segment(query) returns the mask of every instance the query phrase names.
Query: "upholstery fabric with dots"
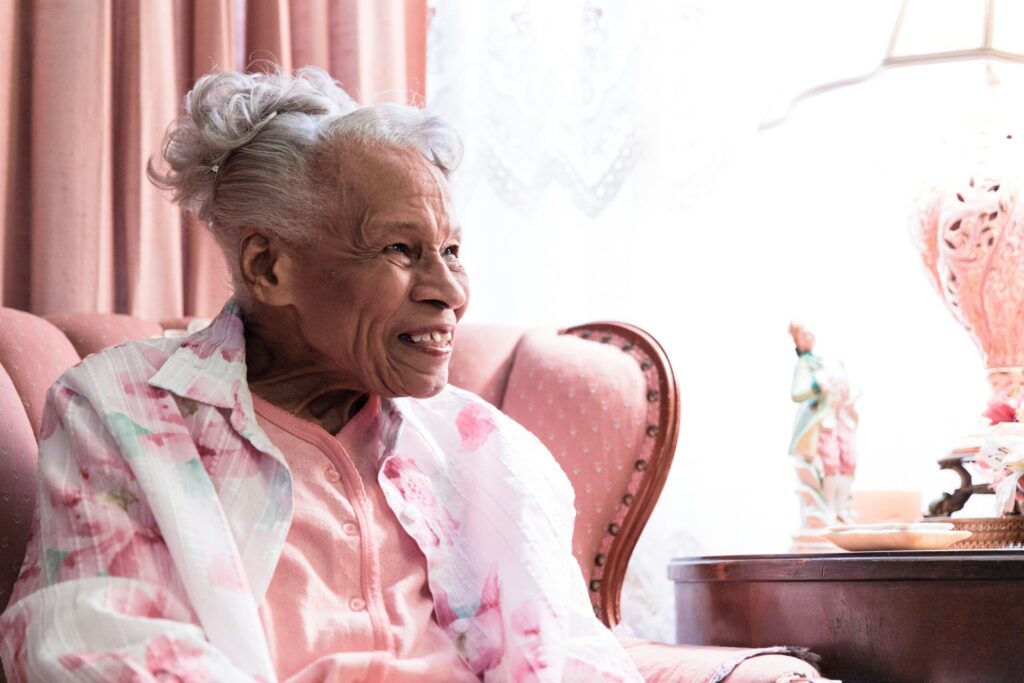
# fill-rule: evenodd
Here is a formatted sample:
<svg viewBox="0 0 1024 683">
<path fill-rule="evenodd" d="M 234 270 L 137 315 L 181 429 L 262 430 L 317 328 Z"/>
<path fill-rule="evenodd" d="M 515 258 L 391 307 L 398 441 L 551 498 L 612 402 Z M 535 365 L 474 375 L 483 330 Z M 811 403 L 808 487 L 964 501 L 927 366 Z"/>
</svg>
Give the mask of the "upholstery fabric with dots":
<svg viewBox="0 0 1024 683">
<path fill-rule="evenodd" d="M 516 346 L 525 329 L 505 326 L 470 325 L 459 328 L 456 333 L 450 365 L 449 380 L 451 384 L 475 393 L 497 407 L 501 408 Z"/>
<path fill-rule="evenodd" d="M 44 401 L 47 389 L 65 370 L 79 362 L 80 358 L 72 344 L 60 330 L 46 320 L 28 313 L 8 308 L 0 308 L 0 363 L 5 367 L 22 402 L 34 433 L 38 435 Z"/>
<path fill-rule="evenodd" d="M 635 458 L 644 444 L 648 407 L 645 398 L 648 384 L 635 358 L 614 345 L 596 343 L 570 335 L 556 335 L 552 330 L 534 330 L 525 334 L 517 349 L 502 410 L 534 433 L 552 452 L 573 484 L 576 494 L 577 519 L 573 551 L 589 583 L 600 571 L 595 561 L 606 538 L 615 534 L 624 507 L 622 500 L 635 473 Z"/>
<path fill-rule="evenodd" d="M 20 398 L 10 377 L 0 364 L 0 499 L 2 506 L 0 517 L 0 612 L 6 606 L 14 583 L 18 575 L 29 536 L 35 498 L 37 451 L 36 438 Z"/>
<path fill-rule="evenodd" d="M 195 319 L 194 316 L 186 316 L 171 319 L 161 320 L 159 324 L 163 330 L 183 330 L 187 328 L 190 322 Z"/>
<path fill-rule="evenodd" d="M 127 315 L 96 313 L 67 313 L 47 316 L 46 319 L 62 331 L 70 341 L 81 357 L 97 352 L 107 347 L 119 344 L 131 339 L 142 339 L 162 335 L 163 329 L 160 323 L 144 320 Z"/>
</svg>

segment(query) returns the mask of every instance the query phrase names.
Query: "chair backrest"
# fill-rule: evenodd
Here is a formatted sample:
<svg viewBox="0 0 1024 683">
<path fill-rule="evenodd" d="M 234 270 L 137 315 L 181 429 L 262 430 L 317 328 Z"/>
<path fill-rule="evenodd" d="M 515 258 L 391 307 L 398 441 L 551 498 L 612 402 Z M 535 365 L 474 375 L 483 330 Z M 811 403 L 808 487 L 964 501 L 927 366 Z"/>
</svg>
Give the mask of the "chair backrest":
<svg viewBox="0 0 1024 683">
<path fill-rule="evenodd" d="M 531 431 L 550 449 L 575 487 L 577 516 L 572 549 L 585 577 L 596 614 L 610 627 L 620 620 L 620 597 L 629 559 L 665 483 L 678 438 L 679 412 L 678 394 L 672 369 L 662 348 L 650 335 L 635 327 L 621 323 L 603 322 L 557 330 L 472 327 L 460 329 L 452 361 L 450 382 L 484 396 Z"/>
<path fill-rule="evenodd" d="M 165 327 L 160 323 L 126 315 L 103 313 L 65 313 L 47 316 L 46 320 L 62 331 L 82 358 L 105 348 L 135 339 L 142 339 L 161 335 Z"/>
<path fill-rule="evenodd" d="M 0 364 L 4 365 L 20 397 L 34 432 L 38 436 L 42 412 L 47 389 L 65 370 L 78 362 L 81 358 L 71 343 L 59 329 L 44 319 L 25 312 L 7 308 L 0 308 Z"/>
<path fill-rule="evenodd" d="M 451 365 L 450 381 L 485 398 L 535 433 L 553 453 L 569 477 L 576 492 L 577 516 L 573 550 L 585 576 L 596 614 L 609 626 L 620 619 L 619 599 L 630 555 L 664 485 L 678 436 L 678 396 L 672 369 L 659 343 L 640 329 L 620 323 L 596 323 L 560 330 L 468 325 L 460 328 Z M 37 353 L 52 353 L 55 358 L 42 361 L 49 384 L 80 357 L 112 344 L 161 333 L 161 324 L 108 314 L 69 314 L 50 317 L 48 322 L 25 313 L 0 308 L 0 330 L 6 315 L 46 336 L 59 335 L 64 342 L 50 339 L 48 345 L 7 347 L 0 337 L 0 363 L 34 368 Z M 0 420 L 0 474 L 17 469 L 21 493 L 16 511 L 7 500 L 0 500 L 0 514 L 24 519 L 35 492 L 35 441 L 23 422 L 9 433 Z M 7 386 L 0 375 L 0 409 L 26 402 L 9 397 L 13 388 L 24 400 L 23 387 L 30 393 L 31 416 L 36 413 L 46 388 L 19 381 L 15 372 Z M 0 565 L 19 566 L 27 540 L 27 526 L 18 526 L 24 533 L 0 548 Z M 10 593 L 10 573 L 2 575 L 0 610 Z M 10 460 L 4 448 L 22 453 Z"/>
<path fill-rule="evenodd" d="M 36 474 L 37 448 L 36 437 L 14 384 L 4 367 L 0 363 L 0 508 L 0 606 L 0 610 L 4 609 L 10 597 L 13 586 L 19 574 L 26 545 L 29 539 L 31 522 L 36 492 Z"/>
</svg>

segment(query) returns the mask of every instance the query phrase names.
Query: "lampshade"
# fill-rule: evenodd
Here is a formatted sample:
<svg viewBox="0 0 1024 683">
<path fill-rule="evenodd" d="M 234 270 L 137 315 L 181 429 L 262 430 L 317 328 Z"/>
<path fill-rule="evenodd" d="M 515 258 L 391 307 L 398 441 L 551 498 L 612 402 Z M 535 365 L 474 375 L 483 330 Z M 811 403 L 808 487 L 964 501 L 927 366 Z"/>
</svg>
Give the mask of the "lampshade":
<svg viewBox="0 0 1024 683">
<path fill-rule="evenodd" d="M 876 67 L 865 73 L 819 84 L 805 90 L 793 98 L 783 112 L 769 115 L 760 123 L 760 130 L 764 131 L 783 123 L 796 105 L 824 93 L 862 83 L 872 79 L 892 68 L 985 59 L 987 64 L 998 61 L 1024 64 L 1024 3 L 1019 0 L 903 0 L 895 22 L 886 54 Z"/>
<path fill-rule="evenodd" d="M 904 0 L 894 28 L 884 66 L 891 66 L 975 58 L 985 58 L 1012 61 L 1024 61 L 1024 27 L 1021 22 L 1024 17 L 1024 6 L 1017 0 Z"/>
</svg>

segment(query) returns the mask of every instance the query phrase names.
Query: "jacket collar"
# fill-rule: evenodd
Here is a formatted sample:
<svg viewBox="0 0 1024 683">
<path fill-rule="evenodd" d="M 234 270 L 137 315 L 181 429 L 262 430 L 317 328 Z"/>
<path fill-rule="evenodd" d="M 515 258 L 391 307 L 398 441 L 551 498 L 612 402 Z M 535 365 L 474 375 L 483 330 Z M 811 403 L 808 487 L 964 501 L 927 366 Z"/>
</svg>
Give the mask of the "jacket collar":
<svg viewBox="0 0 1024 683">
<path fill-rule="evenodd" d="M 164 389 L 182 398 L 230 410 L 230 423 L 237 432 L 261 451 L 284 460 L 257 423 L 247 379 L 244 326 L 238 304 L 232 299 L 227 302 L 221 312 L 208 326 L 185 339 L 149 381 L 150 386 Z"/>
</svg>

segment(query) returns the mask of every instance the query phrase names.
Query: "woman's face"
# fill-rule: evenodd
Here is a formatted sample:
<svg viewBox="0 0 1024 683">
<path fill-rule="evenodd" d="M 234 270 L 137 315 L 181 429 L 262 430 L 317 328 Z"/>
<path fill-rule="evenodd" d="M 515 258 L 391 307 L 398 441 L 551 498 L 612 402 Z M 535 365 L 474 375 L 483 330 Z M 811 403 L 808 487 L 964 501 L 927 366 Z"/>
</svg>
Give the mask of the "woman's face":
<svg viewBox="0 0 1024 683">
<path fill-rule="evenodd" d="M 416 151 L 382 147 L 371 149 L 343 143 L 334 154 L 322 156 L 317 166 L 328 189 L 324 201 L 327 218 L 323 240 L 292 250 L 290 279 L 297 284 L 292 299 L 298 333 L 304 345 L 326 372 L 343 375 L 355 389 L 388 397 L 406 396 L 429 397 L 445 387 L 456 326 L 466 310 L 470 287 L 459 258 L 461 231 L 452 214 L 447 182 L 441 172 Z"/>
</svg>

